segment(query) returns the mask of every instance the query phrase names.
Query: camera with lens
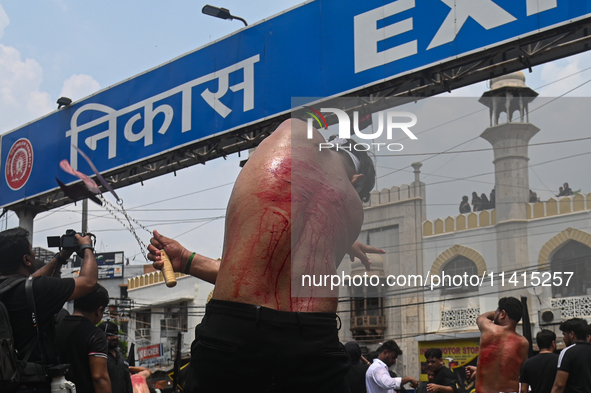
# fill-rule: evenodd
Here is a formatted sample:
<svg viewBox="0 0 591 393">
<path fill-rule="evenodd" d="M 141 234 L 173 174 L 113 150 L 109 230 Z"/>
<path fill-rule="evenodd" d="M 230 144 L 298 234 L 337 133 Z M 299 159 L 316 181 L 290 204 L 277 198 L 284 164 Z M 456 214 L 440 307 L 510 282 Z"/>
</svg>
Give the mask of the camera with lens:
<svg viewBox="0 0 591 393">
<path fill-rule="evenodd" d="M 65 234 L 61 236 L 47 236 L 48 247 L 59 247 L 59 249 L 73 249 L 82 259 L 84 249 L 89 248 L 93 249 L 94 247 L 92 245 L 84 244 L 81 246 L 78 242 L 75 236 L 77 234 L 81 236 L 81 237 L 90 236 L 93 238 L 93 243 L 97 241 L 94 235 L 90 233 L 79 233 L 72 229 L 68 229 Z"/>
</svg>

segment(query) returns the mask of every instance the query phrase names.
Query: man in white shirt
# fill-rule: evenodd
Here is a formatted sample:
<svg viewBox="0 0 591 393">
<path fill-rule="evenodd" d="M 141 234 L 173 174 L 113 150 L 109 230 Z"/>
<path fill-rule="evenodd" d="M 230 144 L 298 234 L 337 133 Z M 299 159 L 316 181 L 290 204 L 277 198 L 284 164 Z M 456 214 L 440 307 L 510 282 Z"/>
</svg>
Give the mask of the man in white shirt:
<svg viewBox="0 0 591 393">
<path fill-rule="evenodd" d="M 405 384 L 410 383 L 413 388 L 418 388 L 418 380 L 412 377 L 396 377 L 392 378 L 389 373 L 388 368 L 396 363 L 397 357 L 403 353 L 395 341 L 389 340 L 382 345 L 378 350 L 379 353 L 378 358 L 374 359 L 372 364 L 366 372 L 366 383 L 367 393 L 393 393 L 393 390 L 398 390 Z"/>
</svg>

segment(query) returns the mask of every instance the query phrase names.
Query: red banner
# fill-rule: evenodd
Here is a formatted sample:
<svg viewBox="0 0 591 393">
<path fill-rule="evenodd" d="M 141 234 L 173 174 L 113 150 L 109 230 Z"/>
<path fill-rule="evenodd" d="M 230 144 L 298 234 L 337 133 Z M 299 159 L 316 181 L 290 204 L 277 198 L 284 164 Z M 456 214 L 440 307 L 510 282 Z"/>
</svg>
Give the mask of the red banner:
<svg viewBox="0 0 591 393">
<path fill-rule="evenodd" d="M 139 348 L 138 349 L 138 356 L 140 361 L 152 358 L 163 356 L 163 348 L 162 344 L 156 344 L 152 345 Z"/>
</svg>

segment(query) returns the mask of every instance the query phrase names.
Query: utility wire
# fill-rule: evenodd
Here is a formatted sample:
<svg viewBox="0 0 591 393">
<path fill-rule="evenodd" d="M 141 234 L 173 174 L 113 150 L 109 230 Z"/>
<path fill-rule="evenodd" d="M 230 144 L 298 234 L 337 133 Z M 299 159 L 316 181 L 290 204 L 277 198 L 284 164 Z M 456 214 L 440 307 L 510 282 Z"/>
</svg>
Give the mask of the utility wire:
<svg viewBox="0 0 591 393">
<path fill-rule="evenodd" d="M 495 149 L 491 147 L 492 148 L 485 148 L 465 150 L 455 151 L 434 152 L 422 153 L 392 154 L 379 154 L 375 157 L 394 157 L 411 156 L 434 155 L 452 154 L 469 153 L 488 151 L 492 151 Z M 541 146 L 548 145 L 560 144 L 561 143 L 578 142 L 591 139 L 591 137 L 582 137 L 584 138 L 579 138 L 564 140 L 545 142 L 536 143 L 520 145 L 511 146 L 512 148 Z M 473 141 L 474 139 L 469 140 Z"/>
</svg>

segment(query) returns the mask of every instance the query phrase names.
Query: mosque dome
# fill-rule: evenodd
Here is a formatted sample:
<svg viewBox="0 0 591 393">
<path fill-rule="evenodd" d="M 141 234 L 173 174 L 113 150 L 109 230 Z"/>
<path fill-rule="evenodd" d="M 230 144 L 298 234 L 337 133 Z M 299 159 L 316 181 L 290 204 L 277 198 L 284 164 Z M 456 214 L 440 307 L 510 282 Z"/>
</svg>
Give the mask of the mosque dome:
<svg viewBox="0 0 591 393">
<path fill-rule="evenodd" d="M 526 85 L 526 78 L 524 72 L 520 71 L 490 79 L 490 89 L 483 93 L 479 102 L 490 108 L 491 121 L 489 126 L 498 125 L 499 117 L 500 113 L 505 112 L 507 116 L 506 122 L 529 122 L 529 111 L 528 106 L 538 95 L 538 93 Z M 513 121 L 513 112 L 519 112 L 518 116 Z"/>
<path fill-rule="evenodd" d="M 527 87 L 525 83 L 526 78 L 524 72 L 520 71 L 516 72 L 490 79 L 491 89 L 492 90 L 504 87 Z"/>
<path fill-rule="evenodd" d="M 372 275 L 376 275 L 382 278 L 385 278 L 384 267 L 384 260 L 382 255 L 378 254 L 368 253 L 367 255 L 371 262 L 371 273 L 367 272 L 365 267 L 357 257 L 351 265 L 351 276 L 358 275 L 363 276 L 364 272 Z M 348 260 L 349 256 L 345 256 L 345 260 Z"/>
</svg>

